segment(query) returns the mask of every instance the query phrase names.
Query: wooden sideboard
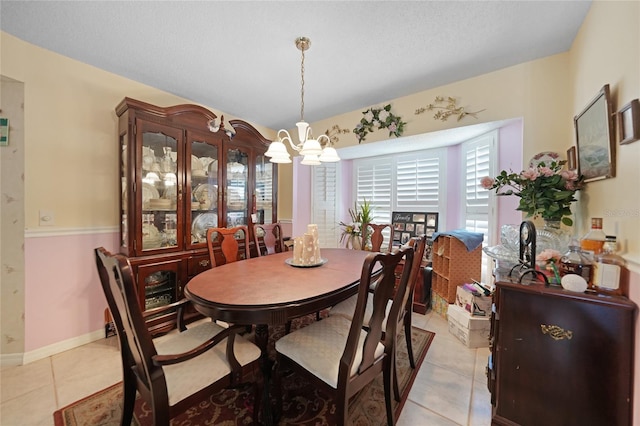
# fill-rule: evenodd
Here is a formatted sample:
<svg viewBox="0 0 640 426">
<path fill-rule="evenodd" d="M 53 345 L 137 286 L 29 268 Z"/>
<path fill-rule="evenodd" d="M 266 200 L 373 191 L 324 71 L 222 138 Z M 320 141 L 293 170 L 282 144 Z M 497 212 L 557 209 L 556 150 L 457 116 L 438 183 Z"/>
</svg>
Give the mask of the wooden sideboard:
<svg viewBox="0 0 640 426">
<path fill-rule="evenodd" d="M 550 426 L 557 425 L 631 425 L 633 408 L 633 381 L 636 304 L 626 298 L 569 292 L 559 287 L 546 287 L 540 283 L 525 285 L 497 279 L 491 329 L 491 352 L 487 370 L 488 382 L 493 408 L 492 425 Z"/>
</svg>

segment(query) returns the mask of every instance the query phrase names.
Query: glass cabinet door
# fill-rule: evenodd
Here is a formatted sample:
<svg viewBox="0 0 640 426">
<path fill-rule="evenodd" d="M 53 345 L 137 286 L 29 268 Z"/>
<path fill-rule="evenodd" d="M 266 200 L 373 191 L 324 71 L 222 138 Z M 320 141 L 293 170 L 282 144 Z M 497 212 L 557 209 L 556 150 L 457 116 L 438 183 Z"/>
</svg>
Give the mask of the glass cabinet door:
<svg viewBox="0 0 640 426">
<path fill-rule="evenodd" d="M 248 225 L 248 188 L 249 174 L 248 161 L 249 157 L 248 153 L 238 149 L 228 149 L 226 152 L 226 186 L 224 191 L 224 195 L 226 212 L 226 219 L 227 227 L 231 227 L 239 225 Z"/>
<path fill-rule="evenodd" d="M 179 246 L 178 223 L 178 191 L 181 180 L 179 180 L 178 162 L 179 148 L 178 140 L 179 136 L 174 129 L 168 128 L 167 131 L 147 125 L 142 127 L 139 161 L 141 181 L 141 187 L 138 193 L 141 200 L 142 250 L 154 250 L 162 248 L 174 248 Z"/>
<path fill-rule="evenodd" d="M 255 193 L 255 199 L 256 219 L 255 223 L 265 224 L 272 223 L 273 217 L 273 207 L 274 203 L 273 196 L 273 173 L 274 163 L 271 163 L 268 158 L 263 155 L 259 155 L 256 159 L 255 182 L 256 182 Z"/>
<path fill-rule="evenodd" d="M 129 233 L 128 224 L 128 213 L 129 208 L 128 203 L 128 194 L 130 186 L 128 178 L 129 168 L 129 154 L 127 141 L 128 139 L 128 134 L 121 135 L 119 140 L 121 151 L 121 156 L 120 177 L 121 181 L 120 192 L 121 196 L 120 201 L 120 212 L 121 216 L 120 227 L 120 247 L 128 250 Z"/>
<path fill-rule="evenodd" d="M 182 295 L 182 291 L 180 279 L 180 260 L 176 260 L 163 263 L 144 265 L 138 267 L 137 279 L 144 291 L 139 296 L 141 299 L 141 306 L 144 306 L 144 311 L 176 302 Z"/>
<path fill-rule="evenodd" d="M 195 135 L 189 138 L 189 149 L 190 157 L 188 161 L 190 173 L 190 182 L 189 187 L 190 201 L 189 205 L 191 229 L 191 244 L 206 243 L 206 233 L 208 228 L 220 226 L 218 217 L 219 211 L 219 148 L 216 144 L 208 143 L 201 137 Z"/>
</svg>

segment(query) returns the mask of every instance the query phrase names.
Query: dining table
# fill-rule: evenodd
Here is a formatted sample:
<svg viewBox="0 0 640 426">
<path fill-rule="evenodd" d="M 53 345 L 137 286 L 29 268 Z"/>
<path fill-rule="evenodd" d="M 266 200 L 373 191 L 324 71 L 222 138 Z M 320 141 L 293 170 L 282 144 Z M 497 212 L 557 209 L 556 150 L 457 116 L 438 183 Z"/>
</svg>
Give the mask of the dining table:
<svg viewBox="0 0 640 426">
<path fill-rule="evenodd" d="M 325 309 L 357 293 L 364 261 L 371 252 L 360 250 L 337 248 L 323 248 L 321 252 L 322 261 L 314 266 L 293 265 L 292 252 L 288 251 L 234 262 L 212 268 L 193 277 L 186 285 L 184 291 L 185 297 L 190 300 L 199 313 L 213 319 L 235 324 L 255 325 L 255 341 L 261 352 L 261 362 L 265 383 L 269 382 L 271 361 L 268 355 L 269 326 L 284 324 L 293 319 Z M 268 395 L 265 395 L 266 406 L 264 408 L 269 412 Z M 265 423 L 270 424 L 270 413 Z"/>
</svg>

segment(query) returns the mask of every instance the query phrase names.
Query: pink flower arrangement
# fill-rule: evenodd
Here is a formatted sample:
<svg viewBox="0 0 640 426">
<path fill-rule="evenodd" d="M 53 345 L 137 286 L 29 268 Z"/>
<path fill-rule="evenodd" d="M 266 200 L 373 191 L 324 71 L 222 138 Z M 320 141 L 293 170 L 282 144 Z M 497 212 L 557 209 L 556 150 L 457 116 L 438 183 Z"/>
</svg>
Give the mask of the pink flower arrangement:
<svg viewBox="0 0 640 426">
<path fill-rule="evenodd" d="M 495 189 L 497 195 L 515 195 L 521 198 L 517 209 L 526 212 L 528 216 L 541 216 L 544 220 L 559 221 L 570 227 L 572 224 L 570 204 L 576 200 L 574 193 L 582 187 L 583 177 L 578 175 L 575 171 L 567 170 L 563 168 L 567 161 L 553 161 L 547 166 L 543 161 L 536 167 L 531 167 L 519 173 L 502 171 L 495 179 L 488 176 L 481 178 L 480 183 L 484 189 Z"/>
<path fill-rule="evenodd" d="M 562 256 L 562 255 L 558 250 L 552 249 L 546 249 L 536 256 L 536 261 L 544 262 L 548 264 L 549 263 L 554 263 L 559 262 Z"/>
<path fill-rule="evenodd" d="M 542 263 L 544 262 L 546 269 L 552 272 L 554 276 L 557 283 L 560 283 L 561 280 L 556 264 L 560 262 L 562 255 L 558 250 L 552 249 L 546 249 L 539 253 L 536 257 L 536 261 Z"/>
</svg>

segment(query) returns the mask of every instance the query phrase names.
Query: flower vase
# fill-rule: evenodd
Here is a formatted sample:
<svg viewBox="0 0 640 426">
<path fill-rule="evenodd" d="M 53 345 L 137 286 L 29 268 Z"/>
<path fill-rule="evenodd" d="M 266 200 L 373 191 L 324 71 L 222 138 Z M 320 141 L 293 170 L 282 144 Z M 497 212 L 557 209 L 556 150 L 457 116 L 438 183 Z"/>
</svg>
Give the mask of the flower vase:
<svg viewBox="0 0 640 426">
<path fill-rule="evenodd" d="M 348 237 L 346 247 L 349 248 L 356 250 L 361 250 L 362 248 L 361 240 L 360 236 L 352 235 Z"/>
<path fill-rule="evenodd" d="M 568 247 L 571 237 L 570 233 L 562 228 L 560 220 L 549 220 L 545 219 L 543 229 L 537 229 L 536 234 L 536 250 L 537 255 L 546 249 L 553 249 L 558 251 L 561 253 L 565 253 L 568 249 Z"/>
</svg>

